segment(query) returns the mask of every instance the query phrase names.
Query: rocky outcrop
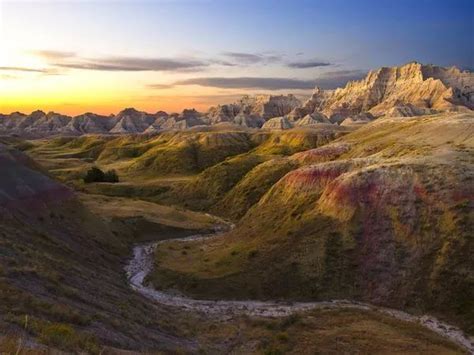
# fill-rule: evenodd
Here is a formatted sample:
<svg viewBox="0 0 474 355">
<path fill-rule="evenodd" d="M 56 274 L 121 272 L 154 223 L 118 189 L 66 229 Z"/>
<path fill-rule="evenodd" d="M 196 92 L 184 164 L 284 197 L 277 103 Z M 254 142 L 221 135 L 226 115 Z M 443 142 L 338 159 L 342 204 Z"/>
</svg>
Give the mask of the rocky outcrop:
<svg viewBox="0 0 474 355">
<path fill-rule="evenodd" d="M 0 134 L 12 134 L 28 136 L 74 135 L 91 134 L 150 134 L 165 130 L 178 130 L 204 125 L 214 125 L 224 123 L 251 128 L 286 129 L 296 126 L 309 126 L 322 123 L 330 123 L 348 126 L 359 126 L 381 116 L 398 117 L 406 117 L 426 115 L 449 111 L 470 112 L 474 107 L 474 73 L 460 70 L 455 67 L 447 68 L 413 62 L 399 67 L 385 67 L 369 72 L 365 79 L 348 83 L 345 87 L 334 90 L 324 90 L 317 87 L 307 101 L 303 104 L 293 95 L 265 95 L 245 96 L 236 102 L 212 107 L 205 113 L 200 113 L 193 109 L 187 109 L 182 112 L 169 115 L 162 111 L 152 114 L 129 108 L 122 111 L 118 115 L 105 116 L 89 113 L 74 117 L 66 116 L 52 112 L 46 114 L 40 110 L 27 115 L 17 112 L 7 115 L 0 115 Z"/>
<path fill-rule="evenodd" d="M 279 130 L 283 130 L 293 128 L 293 124 L 284 116 L 282 117 L 276 117 L 269 120 L 262 126 L 262 129 Z"/>
<path fill-rule="evenodd" d="M 60 132 L 64 127 L 68 125 L 71 120 L 71 117 L 51 112 L 47 114 L 43 111 L 37 110 L 28 115 L 17 112 L 7 115 L 0 115 L 0 130 L 7 131 L 17 135 L 26 134 L 31 134 L 48 135 L 54 132 Z"/>
<path fill-rule="evenodd" d="M 331 124 L 331 123 L 326 116 L 318 112 L 314 112 L 311 114 L 309 114 L 297 121 L 296 120 L 295 126 L 310 126 L 316 124 Z"/>
<path fill-rule="evenodd" d="M 155 116 L 147 113 L 138 111 L 132 108 L 127 108 L 119 113 L 117 116 L 115 116 L 116 123 L 109 133 L 140 133 L 145 131 L 149 126 L 155 122 L 156 118 Z"/>
<path fill-rule="evenodd" d="M 341 126 L 355 126 L 368 123 L 372 121 L 375 117 L 369 113 L 362 113 L 357 115 L 349 117 L 345 119 L 341 122 Z M 401 114 L 397 114 L 395 112 L 392 116 L 401 116 Z M 390 116 L 389 112 L 384 115 L 386 116 Z M 408 116 L 414 116 L 412 115 L 405 115 Z"/>
<path fill-rule="evenodd" d="M 115 125 L 117 121 L 114 117 L 110 117 L 99 115 L 92 113 L 85 113 L 85 114 L 73 117 L 65 127 L 61 129 L 61 133 L 76 135 L 89 134 L 93 133 L 98 134 L 108 133 Z"/>
<path fill-rule="evenodd" d="M 253 114 L 261 117 L 266 120 L 272 118 L 286 115 L 291 112 L 295 108 L 301 106 L 301 102 L 293 95 L 280 95 L 279 96 L 267 95 L 245 96 L 238 103 L 241 112 L 248 114 Z"/>
<path fill-rule="evenodd" d="M 230 122 L 249 127 L 261 127 L 265 121 L 275 117 L 279 117 L 287 115 L 295 109 L 301 106 L 301 102 L 293 95 L 265 95 L 245 96 L 233 104 L 221 105 L 210 108 L 206 115 L 208 117 L 211 124 L 223 122 Z"/>
<path fill-rule="evenodd" d="M 364 113 L 369 113 L 377 117 L 388 114 L 407 116 L 429 114 L 441 111 L 457 111 L 474 108 L 474 74 L 470 72 L 463 72 L 456 68 L 445 68 L 413 62 L 400 67 L 382 68 L 370 72 L 364 80 L 350 82 L 344 87 L 331 92 L 316 88 L 311 97 L 303 106 L 306 113 L 311 113 L 317 110 L 328 116 L 333 123 L 341 123 L 344 119 Z"/>
<path fill-rule="evenodd" d="M 203 125 L 207 124 L 206 120 L 200 113 L 193 109 L 186 109 L 180 114 L 172 114 L 166 118 L 160 126 L 160 130 L 176 130 L 185 129 L 196 126 Z"/>
<path fill-rule="evenodd" d="M 223 122 L 231 122 L 235 116 L 239 114 L 240 109 L 237 105 L 233 104 L 227 104 L 223 105 L 220 105 L 212 107 L 207 111 L 207 116 L 211 124 L 215 124 Z"/>
<path fill-rule="evenodd" d="M 234 117 L 233 122 L 233 123 L 238 125 L 241 126 L 251 128 L 260 128 L 265 122 L 265 120 L 261 117 L 257 115 L 247 114 L 241 112 L 236 116 Z"/>
</svg>

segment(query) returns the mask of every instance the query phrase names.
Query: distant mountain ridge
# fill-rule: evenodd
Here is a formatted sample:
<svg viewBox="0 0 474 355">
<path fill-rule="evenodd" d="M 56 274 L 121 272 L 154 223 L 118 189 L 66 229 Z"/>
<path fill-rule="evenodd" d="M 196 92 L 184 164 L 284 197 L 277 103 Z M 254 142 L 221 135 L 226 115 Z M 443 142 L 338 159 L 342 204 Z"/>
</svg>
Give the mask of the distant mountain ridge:
<svg viewBox="0 0 474 355">
<path fill-rule="evenodd" d="M 206 126 L 220 124 L 228 124 L 252 128 L 281 129 L 322 124 L 338 124 L 349 125 L 365 123 L 381 116 L 417 116 L 449 111 L 469 111 L 474 109 L 474 72 L 462 71 L 455 67 L 448 68 L 412 62 L 399 67 L 385 67 L 369 72 L 365 79 L 349 82 L 345 87 L 334 90 L 324 90 L 316 87 L 311 97 L 303 104 L 293 95 L 267 95 L 245 96 L 235 103 L 213 106 L 205 114 L 192 109 L 186 109 L 181 113 L 169 114 L 163 111 L 152 114 L 128 108 L 115 115 L 106 116 L 88 113 L 73 117 L 51 112 L 36 111 L 28 115 L 17 112 L 6 115 L 0 115 L 0 133 L 34 136 L 101 134 L 126 134 L 155 133 L 163 130 L 186 129 L 196 126 Z"/>
</svg>

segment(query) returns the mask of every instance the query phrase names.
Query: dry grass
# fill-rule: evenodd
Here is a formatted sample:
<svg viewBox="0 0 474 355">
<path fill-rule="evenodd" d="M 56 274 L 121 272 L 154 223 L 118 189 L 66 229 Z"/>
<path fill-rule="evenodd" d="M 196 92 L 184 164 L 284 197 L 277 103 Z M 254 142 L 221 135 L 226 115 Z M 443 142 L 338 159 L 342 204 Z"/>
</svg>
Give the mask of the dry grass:
<svg viewBox="0 0 474 355">
<path fill-rule="evenodd" d="M 160 224 L 187 229 L 208 229 L 220 222 L 217 218 L 202 213 L 194 212 L 180 208 L 162 205 L 137 199 L 137 200 L 125 198 L 86 194 L 80 194 L 80 200 L 93 212 L 103 217 L 110 219 L 116 218 L 121 219 L 127 219 L 140 217 L 145 219 L 152 223 Z"/>
</svg>

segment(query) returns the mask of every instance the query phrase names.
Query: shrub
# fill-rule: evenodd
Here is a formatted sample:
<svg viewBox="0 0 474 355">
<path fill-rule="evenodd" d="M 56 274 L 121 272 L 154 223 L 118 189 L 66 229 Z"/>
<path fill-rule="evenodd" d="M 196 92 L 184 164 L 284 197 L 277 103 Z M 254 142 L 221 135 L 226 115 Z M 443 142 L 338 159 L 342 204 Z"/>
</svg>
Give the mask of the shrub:
<svg viewBox="0 0 474 355">
<path fill-rule="evenodd" d="M 92 168 L 88 170 L 83 180 L 84 180 L 85 183 L 99 182 L 103 182 L 105 179 L 105 175 L 103 171 L 96 167 L 92 167 Z"/>
<path fill-rule="evenodd" d="M 106 172 L 104 177 L 104 181 L 107 182 L 115 183 L 119 182 L 119 178 L 115 170 L 110 170 Z"/>
<path fill-rule="evenodd" d="M 115 170 L 110 170 L 104 173 L 102 170 L 96 167 L 91 167 L 93 168 L 89 169 L 83 179 L 85 183 L 102 182 L 108 182 L 115 183 L 119 182 L 119 178 Z"/>
</svg>

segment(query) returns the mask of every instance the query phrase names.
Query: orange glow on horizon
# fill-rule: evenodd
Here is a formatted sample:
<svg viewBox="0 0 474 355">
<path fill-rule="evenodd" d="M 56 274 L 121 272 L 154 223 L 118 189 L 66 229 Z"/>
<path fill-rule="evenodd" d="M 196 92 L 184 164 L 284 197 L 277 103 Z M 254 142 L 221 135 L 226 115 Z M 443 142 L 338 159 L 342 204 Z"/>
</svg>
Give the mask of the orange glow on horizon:
<svg viewBox="0 0 474 355">
<path fill-rule="evenodd" d="M 79 115 L 88 112 L 104 115 L 116 114 L 126 108 L 132 107 L 140 111 L 151 113 L 155 113 L 159 111 L 165 111 L 169 113 L 180 112 L 186 108 L 194 108 L 199 111 L 204 112 L 213 104 L 199 103 L 197 102 L 193 104 L 188 101 L 181 100 L 177 97 L 164 101 L 157 101 L 146 103 L 140 103 L 123 101 L 114 103 L 80 104 L 46 104 L 26 103 L 19 105 L 4 103 L 0 103 L 0 114 L 9 114 L 13 112 L 20 112 L 28 114 L 36 110 L 41 110 L 47 113 L 52 111 L 58 113 L 71 116 Z"/>
</svg>

